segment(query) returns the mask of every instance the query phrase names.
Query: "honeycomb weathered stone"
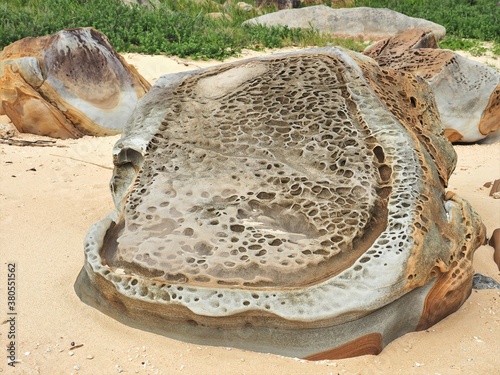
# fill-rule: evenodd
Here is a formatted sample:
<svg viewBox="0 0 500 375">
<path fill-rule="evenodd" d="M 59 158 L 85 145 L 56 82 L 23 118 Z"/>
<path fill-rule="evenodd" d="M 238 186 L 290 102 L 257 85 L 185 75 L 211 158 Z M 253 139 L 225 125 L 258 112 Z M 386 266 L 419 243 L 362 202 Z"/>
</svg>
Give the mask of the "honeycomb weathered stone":
<svg viewBox="0 0 500 375">
<path fill-rule="evenodd" d="M 326 48 L 246 60 L 210 69 L 162 77 L 142 100 L 114 149 L 115 169 L 111 184 L 116 210 L 90 230 L 85 243 L 86 263 L 75 286 L 80 296 L 86 302 L 127 323 L 167 335 L 196 342 L 239 347 L 313 359 L 332 358 L 379 352 L 384 345 L 406 332 L 427 327 L 457 309 L 470 293 L 472 276 L 471 256 L 484 237 L 479 219 L 466 202 L 455 196 L 445 197 L 445 186 L 455 163 L 455 153 L 443 134 L 433 97 L 424 81 L 407 73 L 381 70 L 372 59 L 338 48 Z"/>
<path fill-rule="evenodd" d="M 435 36 L 431 30 L 419 28 L 403 32 L 395 36 L 378 42 L 367 48 L 363 53 L 374 58 L 383 69 L 392 69 L 411 73 L 423 77 L 429 84 L 435 97 L 447 138 L 452 142 L 474 142 L 487 138 L 494 139 L 500 136 L 500 123 L 498 119 L 500 115 L 500 73 L 493 68 L 479 62 L 468 59 L 452 51 L 439 49 Z"/>
</svg>

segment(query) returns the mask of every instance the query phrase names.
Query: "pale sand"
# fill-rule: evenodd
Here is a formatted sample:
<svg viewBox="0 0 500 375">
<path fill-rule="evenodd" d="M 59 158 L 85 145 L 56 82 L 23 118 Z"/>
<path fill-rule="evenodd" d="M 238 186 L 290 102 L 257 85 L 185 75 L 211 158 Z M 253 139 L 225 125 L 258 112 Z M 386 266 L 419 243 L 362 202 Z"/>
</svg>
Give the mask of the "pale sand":
<svg viewBox="0 0 500 375">
<path fill-rule="evenodd" d="M 462 308 L 427 331 L 408 334 L 389 344 L 380 355 L 333 361 L 312 362 L 227 348 L 209 347 L 181 342 L 125 326 L 81 302 L 73 290 L 73 284 L 83 264 L 83 239 L 90 226 L 112 210 L 112 200 L 108 185 L 112 170 L 89 164 L 91 162 L 112 167 L 111 150 L 119 136 L 104 138 L 85 137 L 78 140 L 57 141 L 58 147 L 24 147 L 0 145 L 0 258 L 0 312 L 2 321 L 7 320 L 6 284 L 7 263 L 15 261 L 17 269 L 16 334 L 17 363 L 15 370 L 7 366 L 6 350 L 8 324 L 0 324 L 0 342 L 3 351 L 0 357 L 0 373 L 33 374 L 118 374 L 122 369 L 124 374 L 287 374 L 492 374 L 500 374 L 500 290 L 474 291 Z M 500 224 L 500 200 L 489 197 L 489 189 L 483 187 L 483 183 L 500 178 L 500 142 L 488 145 L 455 146 L 460 160 L 448 188 L 466 198 L 481 215 L 490 234 Z M 162 74 L 202 66 L 214 65 L 214 62 L 190 62 L 159 57 L 125 55 L 152 82 Z M 475 252 L 475 271 L 500 280 L 500 273 L 492 259 L 493 249 L 484 245 Z M 69 353 L 72 342 L 83 345 Z M 20 135 L 25 139 L 33 140 L 42 138 L 29 135 Z"/>
</svg>

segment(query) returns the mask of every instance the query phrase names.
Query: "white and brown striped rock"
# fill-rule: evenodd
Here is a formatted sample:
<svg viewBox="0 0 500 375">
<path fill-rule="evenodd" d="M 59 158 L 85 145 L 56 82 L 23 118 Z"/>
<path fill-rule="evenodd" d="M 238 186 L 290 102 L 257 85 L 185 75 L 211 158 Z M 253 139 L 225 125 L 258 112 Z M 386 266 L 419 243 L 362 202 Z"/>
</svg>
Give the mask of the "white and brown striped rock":
<svg viewBox="0 0 500 375">
<path fill-rule="evenodd" d="M 25 38 L 6 47 L 0 54 L 0 106 L 3 112 L 8 115 L 19 131 L 59 138 L 76 138 L 86 135 L 101 136 L 119 134 L 140 98 L 146 93 L 150 86 L 112 47 L 105 36 L 93 28 L 82 28 L 62 31 L 56 34 L 37 38 Z"/>
<path fill-rule="evenodd" d="M 429 83 L 435 96 L 447 138 L 452 142 L 475 142 L 488 137 L 498 137 L 500 132 L 500 73 L 493 68 L 478 62 L 463 57 L 453 51 L 439 49 L 432 31 L 427 29 L 414 29 L 402 33 L 394 37 L 383 40 L 367 48 L 364 53 L 377 61 L 381 67 L 408 72 L 421 76 Z"/>
<path fill-rule="evenodd" d="M 424 81 L 408 73 L 381 70 L 372 59 L 340 48 L 324 48 L 251 59 L 203 70 L 162 77 L 141 101 L 114 150 L 115 167 L 111 185 L 116 209 L 90 229 L 85 241 L 85 264 L 74 287 L 83 301 L 128 324 L 179 339 L 204 344 L 230 346 L 316 360 L 379 353 L 390 341 L 408 332 L 425 329 L 459 308 L 472 288 L 472 255 L 485 237 L 479 216 L 458 195 L 445 195 L 445 186 L 457 160 L 453 148 L 443 135 L 433 96 Z"/>
</svg>

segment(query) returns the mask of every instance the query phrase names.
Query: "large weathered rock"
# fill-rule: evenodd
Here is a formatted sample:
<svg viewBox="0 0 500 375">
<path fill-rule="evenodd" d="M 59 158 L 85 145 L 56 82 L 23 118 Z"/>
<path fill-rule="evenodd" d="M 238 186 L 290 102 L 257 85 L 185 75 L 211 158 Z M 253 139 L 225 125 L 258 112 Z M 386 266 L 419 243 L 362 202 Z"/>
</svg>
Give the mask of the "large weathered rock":
<svg viewBox="0 0 500 375">
<path fill-rule="evenodd" d="M 0 105 L 20 132 L 30 133 L 60 138 L 76 138 L 86 135 L 104 136 L 120 133 L 139 98 L 145 94 L 150 86 L 112 47 L 105 36 L 93 28 L 82 28 L 62 31 L 56 34 L 37 38 L 25 38 L 6 47 L 0 54 Z"/>
<path fill-rule="evenodd" d="M 445 185 L 457 158 L 450 143 L 444 138 L 433 96 L 424 81 L 407 73 L 381 70 L 372 59 L 338 48 L 325 48 L 251 59 L 204 70 L 162 77 L 141 101 L 114 150 L 115 169 L 111 184 L 116 210 L 90 229 L 85 241 L 85 264 L 74 287 L 83 301 L 128 324 L 176 338 L 204 344 L 232 346 L 311 359 L 337 358 L 377 353 L 388 343 L 406 332 L 425 329 L 459 308 L 471 291 L 473 273 L 471 263 L 474 250 L 483 242 L 485 236 L 478 216 L 465 201 L 452 194 L 445 195 Z"/>
<path fill-rule="evenodd" d="M 388 68 L 412 73 L 423 77 L 429 84 L 434 92 L 446 135 L 451 142 L 474 142 L 489 137 L 497 137 L 500 132 L 500 73 L 493 68 L 478 62 L 463 57 L 452 51 L 439 49 L 435 38 L 430 30 L 415 29 L 400 34 L 392 38 L 380 41 L 366 49 L 364 53 L 377 61 L 382 68 Z"/>
<path fill-rule="evenodd" d="M 308 29 L 312 27 L 318 31 L 340 37 L 362 38 L 366 40 L 377 40 L 393 36 L 402 31 L 417 27 L 430 28 L 440 38 L 445 35 L 445 27 L 423 19 L 410 17 L 388 9 L 362 7 L 333 9 L 323 5 L 319 5 L 297 9 L 289 9 L 267 14 L 248 20 L 243 24 L 261 24 L 269 26 L 287 26 L 291 28 L 301 28 Z"/>
</svg>

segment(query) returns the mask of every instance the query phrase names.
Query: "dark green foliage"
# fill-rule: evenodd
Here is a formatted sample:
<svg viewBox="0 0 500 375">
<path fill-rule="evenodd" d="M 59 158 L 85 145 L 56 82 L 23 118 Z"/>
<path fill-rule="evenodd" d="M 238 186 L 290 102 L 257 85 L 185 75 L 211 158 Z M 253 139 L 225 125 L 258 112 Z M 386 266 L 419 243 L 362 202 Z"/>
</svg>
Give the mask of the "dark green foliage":
<svg viewBox="0 0 500 375">
<path fill-rule="evenodd" d="M 475 39 L 500 42 L 500 6 L 497 6 L 498 0 L 384 0 L 355 0 L 355 6 L 366 6 L 380 8 L 388 8 L 413 17 L 422 18 L 435 22 L 446 27 L 447 34 L 454 37 Z"/>
</svg>

